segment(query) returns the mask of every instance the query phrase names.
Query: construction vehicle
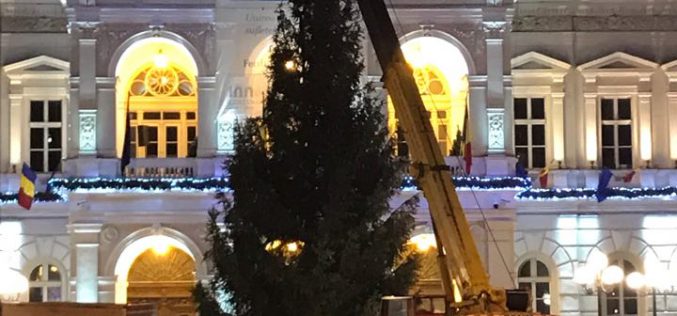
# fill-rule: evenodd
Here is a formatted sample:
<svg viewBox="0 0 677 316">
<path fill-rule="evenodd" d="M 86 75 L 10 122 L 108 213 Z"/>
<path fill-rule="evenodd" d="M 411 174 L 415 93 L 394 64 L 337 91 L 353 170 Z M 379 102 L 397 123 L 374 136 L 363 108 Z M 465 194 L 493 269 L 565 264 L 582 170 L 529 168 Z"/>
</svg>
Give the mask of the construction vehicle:
<svg viewBox="0 0 677 316">
<path fill-rule="evenodd" d="M 505 290 L 491 287 L 469 227 L 468 223 L 453 184 L 451 172 L 439 147 L 411 69 L 404 57 L 393 25 L 383 0 L 359 0 L 357 1 L 383 73 L 383 80 L 405 134 L 413 164 L 418 172 L 416 177 L 428 202 L 439 251 L 438 263 L 449 314 L 460 315 L 489 315 L 525 314 L 529 302 L 524 295 L 510 295 L 523 303 L 517 304 L 508 301 Z M 512 313 L 511 309 L 520 312 Z"/>
</svg>

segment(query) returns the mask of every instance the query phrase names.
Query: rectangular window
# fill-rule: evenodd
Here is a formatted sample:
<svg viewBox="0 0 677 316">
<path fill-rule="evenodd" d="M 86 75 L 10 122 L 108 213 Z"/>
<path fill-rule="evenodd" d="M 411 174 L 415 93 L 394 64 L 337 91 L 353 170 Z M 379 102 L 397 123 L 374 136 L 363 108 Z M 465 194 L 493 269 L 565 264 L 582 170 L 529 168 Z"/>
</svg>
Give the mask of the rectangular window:
<svg viewBox="0 0 677 316">
<path fill-rule="evenodd" d="M 62 136 L 62 102 L 59 100 L 51 100 L 47 101 L 39 100 L 31 100 L 30 105 L 30 162 L 31 168 L 37 172 L 48 172 L 57 171 L 60 167 L 62 156 L 63 145 Z"/>
<path fill-rule="evenodd" d="M 607 168 L 616 169 L 631 169 L 633 164 L 632 153 L 632 139 L 631 100 L 628 98 L 603 98 L 600 103 L 601 135 L 601 140 L 602 166 Z"/>
<path fill-rule="evenodd" d="M 545 98 L 514 98 L 514 108 L 513 112 L 515 125 L 514 126 L 514 139 L 515 153 L 518 158 L 520 163 L 526 168 L 543 168 L 546 164 L 546 157 L 545 144 L 546 140 L 545 133 Z"/>
</svg>

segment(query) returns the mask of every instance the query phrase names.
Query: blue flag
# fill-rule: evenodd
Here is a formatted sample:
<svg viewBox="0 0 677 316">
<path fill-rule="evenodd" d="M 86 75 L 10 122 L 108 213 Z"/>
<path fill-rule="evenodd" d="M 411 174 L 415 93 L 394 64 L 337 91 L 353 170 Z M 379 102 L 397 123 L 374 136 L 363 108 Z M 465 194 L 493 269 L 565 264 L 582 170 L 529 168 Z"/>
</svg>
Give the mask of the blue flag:
<svg viewBox="0 0 677 316">
<path fill-rule="evenodd" d="M 528 172 L 520 162 L 518 161 L 516 164 L 515 168 L 516 170 L 516 177 L 523 178 L 527 178 L 528 176 Z"/>
<path fill-rule="evenodd" d="M 598 186 L 595 194 L 598 202 L 601 202 L 607 199 L 608 189 L 609 182 L 613 175 L 611 171 L 607 168 L 604 168 L 601 172 L 599 176 Z"/>
</svg>

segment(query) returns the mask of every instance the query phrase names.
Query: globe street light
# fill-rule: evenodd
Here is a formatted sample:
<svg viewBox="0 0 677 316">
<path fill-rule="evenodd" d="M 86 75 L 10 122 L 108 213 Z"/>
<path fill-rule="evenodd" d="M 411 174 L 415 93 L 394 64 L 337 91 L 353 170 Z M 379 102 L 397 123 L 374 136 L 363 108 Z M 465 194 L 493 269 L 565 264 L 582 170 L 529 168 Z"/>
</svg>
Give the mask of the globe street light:
<svg viewBox="0 0 677 316">
<path fill-rule="evenodd" d="M 657 261 L 645 261 L 645 266 L 647 273 L 646 275 L 636 271 L 625 275 L 623 269 L 617 265 L 608 265 L 608 259 L 604 254 L 598 253 L 595 259 L 578 268 L 574 276 L 574 282 L 584 286 L 590 295 L 594 288 L 606 293 L 609 288 L 623 283 L 624 280 L 628 288 L 638 291 L 642 289 L 651 290 L 653 305 L 653 315 L 657 316 L 656 301 L 656 293 L 657 289 L 663 289 L 668 287 L 669 278 L 666 278 L 667 273 Z"/>
<path fill-rule="evenodd" d="M 11 269 L 7 267 L 2 267 L 4 268 L 0 268 L 0 280 L 3 280 L 0 283 L 0 301 L 15 302 L 19 300 L 20 295 L 28 290 L 29 286 L 27 278 L 18 272 Z"/>
</svg>

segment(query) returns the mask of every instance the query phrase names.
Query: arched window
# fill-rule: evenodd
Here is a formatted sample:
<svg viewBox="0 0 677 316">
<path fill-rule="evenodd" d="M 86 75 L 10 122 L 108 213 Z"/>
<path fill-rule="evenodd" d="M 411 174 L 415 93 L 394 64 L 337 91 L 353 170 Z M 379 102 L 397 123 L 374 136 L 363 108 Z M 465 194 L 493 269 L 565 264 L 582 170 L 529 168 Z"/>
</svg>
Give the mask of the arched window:
<svg viewBox="0 0 677 316">
<path fill-rule="evenodd" d="M 56 265 L 48 264 L 41 264 L 32 269 L 29 278 L 29 302 L 45 302 L 62 301 L 62 275 L 60 270 Z"/>
<path fill-rule="evenodd" d="M 629 316 L 638 315 L 638 296 L 636 291 L 627 286 L 626 282 L 621 282 L 623 283 L 610 286 L 599 291 L 599 295 L 601 310 L 601 315 L 624 315 Z M 626 260 L 616 260 L 610 262 L 610 265 L 617 265 L 624 270 L 624 276 L 637 270 L 636 269 L 633 264 Z"/>
<path fill-rule="evenodd" d="M 142 70 L 131 83 L 129 101 L 130 128 L 131 128 L 130 142 L 133 149 L 131 153 L 132 157 L 141 158 L 194 157 L 197 143 L 197 100 L 196 96 L 197 84 L 194 77 L 189 75 L 177 67 L 164 65 L 160 66 L 155 65 Z"/>
<path fill-rule="evenodd" d="M 460 148 L 456 148 L 455 143 L 457 136 L 465 132 L 464 125 L 465 121 L 469 87 L 468 82 L 468 66 L 460 49 L 444 39 L 433 37 L 418 37 L 407 41 L 401 47 L 404 55 L 412 69 L 415 80 L 440 149 L 444 155 L 460 155 Z M 398 156 L 409 156 L 408 147 L 404 138 L 404 131 L 400 125 L 391 99 L 388 99 L 388 127 L 391 134 L 396 139 L 396 152 Z"/>
<path fill-rule="evenodd" d="M 520 265 L 518 272 L 518 278 L 519 288 L 525 290 L 529 291 L 532 304 L 532 310 L 544 314 L 550 314 L 550 292 L 550 275 L 547 266 L 542 262 L 533 258 Z"/>
</svg>

